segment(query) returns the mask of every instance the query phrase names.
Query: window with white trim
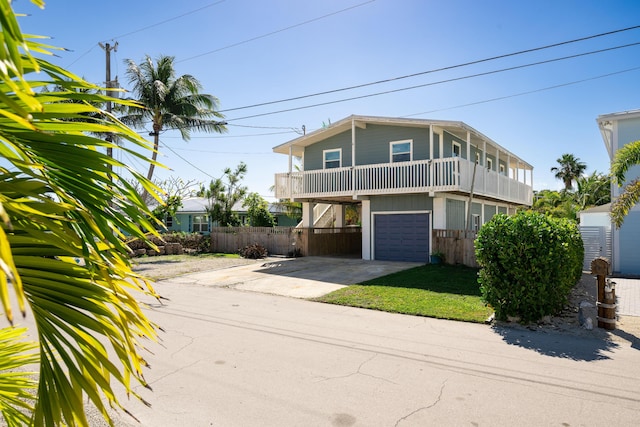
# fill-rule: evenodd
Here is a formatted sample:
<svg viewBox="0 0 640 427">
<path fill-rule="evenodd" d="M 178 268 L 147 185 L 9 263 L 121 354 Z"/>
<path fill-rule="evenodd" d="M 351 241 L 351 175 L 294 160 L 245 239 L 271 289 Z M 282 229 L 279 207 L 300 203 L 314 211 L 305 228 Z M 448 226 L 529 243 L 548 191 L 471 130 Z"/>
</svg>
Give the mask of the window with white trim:
<svg viewBox="0 0 640 427">
<path fill-rule="evenodd" d="M 475 155 L 476 161 L 475 159 L 476 163 L 476 164 L 480 164 L 480 152 L 476 152 Z"/>
<path fill-rule="evenodd" d="M 171 216 L 166 216 L 165 220 L 165 224 L 167 228 L 169 228 L 173 226 L 173 217 Z"/>
<path fill-rule="evenodd" d="M 412 161 L 412 140 L 407 140 L 405 141 L 396 141 L 390 143 L 390 158 L 392 163 L 395 162 Z"/>
<path fill-rule="evenodd" d="M 480 224 L 480 215 L 476 214 L 472 214 L 472 230 L 477 232 L 478 230 L 479 232 Z"/>
<path fill-rule="evenodd" d="M 461 157 L 461 144 L 457 142 L 453 141 L 452 142 L 452 156 L 455 157 Z"/>
<path fill-rule="evenodd" d="M 504 175 L 506 175 L 506 171 L 505 166 L 504 164 L 500 164 L 499 167 L 500 173 Z"/>
<path fill-rule="evenodd" d="M 207 215 L 197 215 L 192 217 L 192 231 L 195 232 L 208 232 L 209 230 L 209 220 Z"/>
<path fill-rule="evenodd" d="M 342 149 L 333 149 L 331 150 L 324 150 L 323 155 L 324 163 L 323 161 L 324 169 L 339 168 L 341 167 L 341 155 Z"/>
<path fill-rule="evenodd" d="M 491 158 L 487 158 L 486 163 L 487 161 L 487 169 L 489 170 L 493 170 L 493 163 Z"/>
</svg>

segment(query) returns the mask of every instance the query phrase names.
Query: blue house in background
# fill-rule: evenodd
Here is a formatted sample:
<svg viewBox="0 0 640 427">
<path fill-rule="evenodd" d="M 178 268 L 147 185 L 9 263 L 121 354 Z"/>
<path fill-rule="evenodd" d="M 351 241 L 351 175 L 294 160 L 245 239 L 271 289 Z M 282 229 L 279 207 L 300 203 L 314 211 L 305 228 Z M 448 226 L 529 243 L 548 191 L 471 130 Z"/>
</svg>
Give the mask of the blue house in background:
<svg viewBox="0 0 640 427">
<path fill-rule="evenodd" d="M 209 202 L 207 198 L 195 197 L 182 199 L 182 205 L 178 210 L 175 215 L 165 218 L 165 225 L 169 231 L 206 234 L 210 234 L 212 228 L 218 225 L 212 222 L 207 210 Z M 274 216 L 277 226 L 296 226 L 298 222 L 294 219 L 287 216 L 285 211 L 279 205 L 273 204 L 269 204 L 269 211 Z M 233 211 L 237 213 L 240 218 L 242 225 L 248 225 L 248 217 L 246 208 L 242 207 L 242 201 L 234 206 Z"/>
<path fill-rule="evenodd" d="M 620 229 L 612 228 L 611 250 L 612 256 L 612 266 L 614 273 L 626 275 L 640 275 L 640 205 L 636 205 L 629 213 Z M 601 132 L 610 160 L 614 159 L 618 150 L 629 143 L 640 140 L 640 110 L 634 110 L 601 115 L 596 119 Z M 635 165 L 626 173 L 626 184 L 640 177 L 640 165 Z M 611 194 L 613 201 L 619 196 L 623 189 L 612 183 Z"/>
</svg>

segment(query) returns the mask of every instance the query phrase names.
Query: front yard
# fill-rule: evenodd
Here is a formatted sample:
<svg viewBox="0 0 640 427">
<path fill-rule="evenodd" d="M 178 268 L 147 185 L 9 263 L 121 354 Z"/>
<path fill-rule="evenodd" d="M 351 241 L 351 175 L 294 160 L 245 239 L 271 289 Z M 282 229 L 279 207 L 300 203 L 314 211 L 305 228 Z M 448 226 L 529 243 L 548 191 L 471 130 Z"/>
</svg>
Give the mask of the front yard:
<svg viewBox="0 0 640 427">
<path fill-rule="evenodd" d="M 477 276 L 478 269 L 461 266 L 439 265 L 425 265 L 349 286 L 314 300 L 327 303 L 365 308 L 398 313 L 480 323 L 484 322 L 494 311 L 488 307 L 482 302 Z"/>
</svg>

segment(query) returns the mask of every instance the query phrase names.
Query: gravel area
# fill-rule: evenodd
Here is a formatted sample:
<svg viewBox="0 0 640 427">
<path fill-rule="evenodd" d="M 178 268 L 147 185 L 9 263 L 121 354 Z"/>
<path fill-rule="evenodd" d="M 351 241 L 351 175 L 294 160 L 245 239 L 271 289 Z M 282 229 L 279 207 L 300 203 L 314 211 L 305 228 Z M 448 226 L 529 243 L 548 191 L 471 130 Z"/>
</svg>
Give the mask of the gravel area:
<svg viewBox="0 0 640 427">
<path fill-rule="evenodd" d="M 202 255 L 197 256 L 193 255 L 168 255 L 153 257 L 137 258 L 133 260 L 133 270 L 153 280 L 163 280 L 195 272 L 215 270 L 256 263 L 264 263 L 265 259 L 259 260 L 240 258 L 217 257 Z"/>
</svg>

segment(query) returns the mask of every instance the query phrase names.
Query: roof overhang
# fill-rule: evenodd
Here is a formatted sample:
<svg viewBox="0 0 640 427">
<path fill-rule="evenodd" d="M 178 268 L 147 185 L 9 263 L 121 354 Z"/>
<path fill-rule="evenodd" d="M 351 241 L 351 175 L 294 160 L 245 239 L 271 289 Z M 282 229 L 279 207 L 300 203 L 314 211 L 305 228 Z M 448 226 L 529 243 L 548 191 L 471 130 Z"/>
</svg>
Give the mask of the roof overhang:
<svg viewBox="0 0 640 427">
<path fill-rule="evenodd" d="M 630 110 L 626 111 L 607 114 L 598 116 L 596 120 L 602 136 L 608 154 L 611 160 L 614 154 L 612 145 L 613 143 L 613 127 L 615 122 L 622 120 L 640 118 L 640 110 Z"/>
</svg>

